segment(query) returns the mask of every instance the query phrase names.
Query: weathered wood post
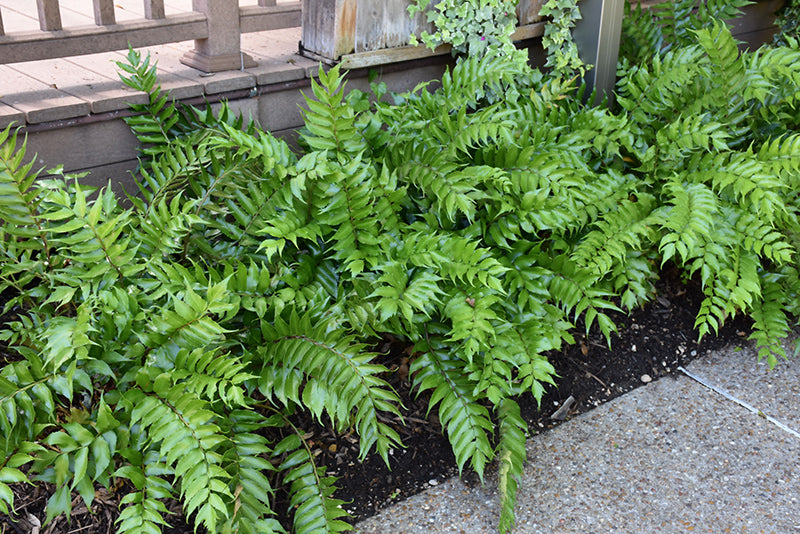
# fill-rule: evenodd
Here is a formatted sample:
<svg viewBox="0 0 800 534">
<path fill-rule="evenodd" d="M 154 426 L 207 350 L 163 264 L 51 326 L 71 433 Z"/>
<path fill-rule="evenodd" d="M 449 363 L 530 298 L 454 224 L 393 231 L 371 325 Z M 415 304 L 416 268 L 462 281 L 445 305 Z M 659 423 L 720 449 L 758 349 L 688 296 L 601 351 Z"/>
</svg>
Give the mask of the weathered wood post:
<svg viewBox="0 0 800 534">
<path fill-rule="evenodd" d="M 165 18 L 165 13 L 164 0 L 145 0 L 144 4 L 145 18 L 151 20 L 161 19 Z"/>
<path fill-rule="evenodd" d="M 93 0 L 93 5 L 95 24 L 99 26 L 115 24 L 114 0 Z"/>
<path fill-rule="evenodd" d="M 58 0 L 36 0 L 40 29 L 43 31 L 54 31 L 62 29 L 62 24 Z"/>
<path fill-rule="evenodd" d="M 249 55 L 242 52 L 240 46 L 240 12 L 238 0 L 193 0 L 193 10 L 205 14 L 207 20 L 208 34 L 207 38 L 195 40 L 195 48 L 184 55 L 181 59 L 182 63 L 205 72 L 215 72 L 253 67 L 257 64 Z"/>
<path fill-rule="evenodd" d="M 343 55 L 356 54 L 401 48 L 408 45 L 411 34 L 419 34 L 422 29 L 431 29 L 431 25 L 427 23 L 423 14 L 419 13 L 413 17 L 409 17 L 408 10 L 411 0 L 303 0 L 302 47 L 304 55 L 329 63 L 339 61 Z"/>
<path fill-rule="evenodd" d="M 585 81 L 589 92 L 596 88 L 595 103 L 599 102 L 605 95 L 612 99 L 615 83 L 622 23 L 624 9 L 623 0 L 581 0 L 579 4 L 582 18 L 576 25 L 573 34 L 578 47 L 580 56 L 583 61 L 594 66 L 585 76 Z"/>
<path fill-rule="evenodd" d="M 305 53 L 316 56 L 320 59 L 329 61 L 338 59 L 344 54 L 353 52 L 355 45 L 355 35 L 357 0 L 303 0 L 302 11 L 302 33 L 301 42 Z"/>
</svg>

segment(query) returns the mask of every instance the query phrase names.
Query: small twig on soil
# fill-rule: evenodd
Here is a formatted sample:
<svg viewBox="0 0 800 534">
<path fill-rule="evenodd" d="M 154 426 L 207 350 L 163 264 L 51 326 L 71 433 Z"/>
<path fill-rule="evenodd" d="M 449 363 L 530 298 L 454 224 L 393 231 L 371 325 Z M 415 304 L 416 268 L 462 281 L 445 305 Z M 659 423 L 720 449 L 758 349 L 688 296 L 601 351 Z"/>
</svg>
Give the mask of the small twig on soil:
<svg viewBox="0 0 800 534">
<path fill-rule="evenodd" d="M 594 379 L 602 385 L 605 389 L 609 389 L 607 385 L 600 379 L 595 375 L 581 366 L 579 362 L 575 361 L 572 357 L 567 356 L 566 359 L 575 365 L 577 368 L 586 373 L 586 375 Z"/>
<path fill-rule="evenodd" d="M 71 534 L 85 530 L 93 527 L 95 525 L 90 524 L 85 526 L 84 526 L 74 530 L 69 531 L 68 534 Z"/>
</svg>

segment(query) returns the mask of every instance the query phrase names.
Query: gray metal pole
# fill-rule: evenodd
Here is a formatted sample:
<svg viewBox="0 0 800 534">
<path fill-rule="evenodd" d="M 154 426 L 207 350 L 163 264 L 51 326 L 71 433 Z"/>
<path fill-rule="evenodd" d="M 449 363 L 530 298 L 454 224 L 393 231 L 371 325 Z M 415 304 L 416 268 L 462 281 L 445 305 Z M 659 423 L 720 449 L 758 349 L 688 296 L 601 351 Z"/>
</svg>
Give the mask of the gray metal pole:
<svg viewBox="0 0 800 534">
<path fill-rule="evenodd" d="M 588 92 L 597 89 L 596 104 L 606 95 L 612 99 L 615 82 L 621 31 L 624 9 L 623 0 L 580 0 L 579 7 L 583 18 L 577 22 L 573 35 L 579 50 L 579 55 L 583 61 L 594 66 L 585 76 Z"/>
</svg>

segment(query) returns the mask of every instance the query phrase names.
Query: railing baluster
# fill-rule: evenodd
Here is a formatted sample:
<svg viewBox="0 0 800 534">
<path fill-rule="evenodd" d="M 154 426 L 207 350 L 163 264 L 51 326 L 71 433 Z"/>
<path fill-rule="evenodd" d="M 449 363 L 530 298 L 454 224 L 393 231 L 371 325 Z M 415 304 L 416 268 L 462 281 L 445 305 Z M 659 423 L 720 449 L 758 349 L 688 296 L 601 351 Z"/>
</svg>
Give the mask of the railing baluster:
<svg viewBox="0 0 800 534">
<path fill-rule="evenodd" d="M 240 46 L 241 38 L 240 17 L 240 11 L 238 0 L 193 0 L 193 11 L 206 14 L 209 38 L 195 40 L 195 48 L 184 55 L 181 59 L 182 63 L 206 72 L 215 72 L 253 67 L 257 64 L 249 55 L 242 52 Z"/>
<path fill-rule="evenodd" d="M 37 0 L 37 6 L 40 29 L 44 31 L 53 31 L 62 29 L 62 25 L 59 7 L 58 0 Z"/>
<path fill-rule="evenodd" d="M 161 19 L 165 18 L 164 0 L 144 0 L 144 5 L 145 17 L 150 20 L 157 19 Z"/>
<path fill-rule="evenodd" d="M 115 17 L 113 0 L 93 0 L 94 16 L 95 24 L 99 26 L 111 25 L 115 24 Z"/>
</svg>

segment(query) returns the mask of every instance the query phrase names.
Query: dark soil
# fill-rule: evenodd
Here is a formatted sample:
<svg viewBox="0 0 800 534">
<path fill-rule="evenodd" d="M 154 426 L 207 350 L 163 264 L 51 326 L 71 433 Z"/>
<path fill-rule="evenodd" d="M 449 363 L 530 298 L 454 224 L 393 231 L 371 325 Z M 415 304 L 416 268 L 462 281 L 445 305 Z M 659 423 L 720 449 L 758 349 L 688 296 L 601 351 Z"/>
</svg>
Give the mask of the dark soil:
<svg viewBox="0 0 800 534">
<path fill-rule="evenodd" d="M 698 286 L 692 282 L 684 283 L 675 272 L 665 272 L 657 284 L 658 298 L 643 309 L 615 317 L 620 332 L 612 337 L 611 349 L 599 333 L 592 331 L 587 336 L 581 331 L 576 332 L 576 344 L 549 356 L 559 376 L 557 388 L 549 388 L 539 407 L 531 395 L 520 399 L 521 411 L 532 433 L 543 432 L 560 423 L 550 417 L 570 397 L 576 399 L 566 418 L 580 414 L 654 379 L 675 372 L 677 367 L 704 353 L 744 339 L 751 326 L 744 318 L 728 322 L 717 337 L 705 339 L 699 344 L 693 326 L 702 296 Z M 427 397 L 412 395 L 408 376 L 408 355 L 400 342 L 388 340 L 379 349 L 384 353 L 381 363 L 396 371 L 385 377 L 399 394 L 406 409 L 404 413 L 405 425 L 387 420 L 399 433 L 407 448 L 391 451 L 390 470 L 378 456 L 370 455 L 362 464 L 358 460 L 358 443 L 354 436 L 337 434 L 310 421 L 302 421 L 303 427 L 310 430 L 318 461 L 326 465 L 330 473 L 339 478 L 337 497 L 347 502 L 345 506 L 355 521 L 372 515 L 387 505 L 410 496 L 457 473 L 455 461 L 435 414 L 427 415 Z M 127 492 L 123 489 L 116 492 L 100 489 L 90 512 L 76 495 L 71 523 L 60 517 L 40 530 L 41 534 L 83 533 L 88 534 L 115 532 L 114 521 L 118 513 L 119 499 Z M 15 485 L 17 516 L 14 521 L 0 514 L 0 534 L 32 532 L 36 521 L 45 519 L 44 507 L 51 491 L 47 484 L 37 486 Z M 167 534 L 187 534 L 194 531 L 180 515 L 180 505 L 172 503 L 167 507 L 177 515 L 170 518 L 171 528 L 163 530 Z M 476 477 L 466 471 L 463 475 L 469 482 Z"/>
</svg>

